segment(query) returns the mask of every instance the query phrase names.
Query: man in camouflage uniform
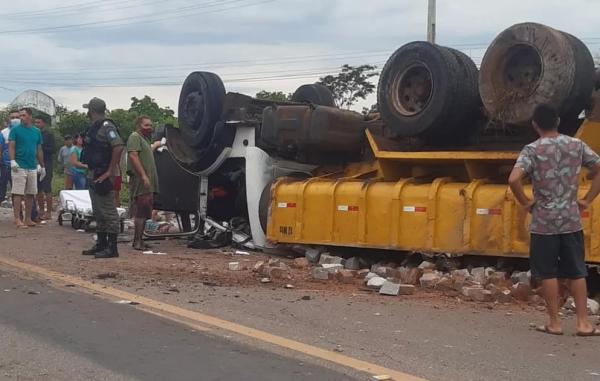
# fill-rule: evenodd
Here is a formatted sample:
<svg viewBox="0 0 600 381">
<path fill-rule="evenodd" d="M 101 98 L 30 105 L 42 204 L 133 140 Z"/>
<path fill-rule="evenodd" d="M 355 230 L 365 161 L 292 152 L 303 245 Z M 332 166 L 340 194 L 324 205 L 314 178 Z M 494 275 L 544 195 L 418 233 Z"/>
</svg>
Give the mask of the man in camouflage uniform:
<svg viewBox="0 0 600 381">
<path fill-rule="evenodd" d="M 88 165 L 88 176 L 89 190 L 94 217 L 97 225 L 97 243 L 92 249 L 83 251 L 82 255 L 93 255 L 97 258 L 110 258 L 119 256 L 117 248 L 117 236 L 120 230 L 120 222 L 115 203 L 113 185 L 113 174 L 118 164 L 124 148 L 124 143 L 119 134 L 116 124 L 106 117 L 106 105 L 104 101 L 98 98 L 92 98 L 89 103 L 82 106 L 88 110 L 88 116 L 91 120 L 91 125 L 86 132 L 81 161 Z"/>
</svg>

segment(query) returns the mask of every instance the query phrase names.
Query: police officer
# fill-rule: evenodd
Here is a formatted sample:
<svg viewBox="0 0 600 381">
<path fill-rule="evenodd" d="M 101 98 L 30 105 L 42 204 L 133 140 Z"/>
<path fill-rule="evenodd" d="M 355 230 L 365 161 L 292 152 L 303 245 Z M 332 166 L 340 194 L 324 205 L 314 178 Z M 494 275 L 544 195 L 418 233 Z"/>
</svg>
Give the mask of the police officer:
<svg viewBox="0 0 600 381">
<path fill-rule="evenodd" d="M 86 132 L 82 156 L 82 162 L 88 164 L 88 176 L 89 190 L 94 217 L 97 225 L 97 243 L 92 249 L 83 251 L 82 255 L 93 255 L 97 258 L 110 258 L 119 256 L 117 249 L 117 236 L 120 230 L 120 222 L 115 203 L 113 185 L 113 174 L 119 162 L 124 147 L 124 143 L 119 134 L 116 124 L 106 117 L 106 104 L 102 99 L 92 98 L 89 103 L 82 106 L 88 110 L 88 116 L 91 120 L 91 125 Z"/>
</svg>

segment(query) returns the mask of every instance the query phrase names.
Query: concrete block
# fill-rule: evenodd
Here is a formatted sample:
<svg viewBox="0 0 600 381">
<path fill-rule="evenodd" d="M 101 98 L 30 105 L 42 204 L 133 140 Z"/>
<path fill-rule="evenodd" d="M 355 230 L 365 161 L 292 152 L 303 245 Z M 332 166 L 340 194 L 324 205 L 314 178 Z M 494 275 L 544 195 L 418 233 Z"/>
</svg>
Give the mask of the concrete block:
<svg viewBox="0 0 600 381">
<path fill-rule="evenodd" d="M 383 286 L 383 284 L 387 282 L 387 280 L 383 278 L 376 276 L 368 280 L 367 285 L 369 287 L 375 288 L 378 289 Z"/>
<path fill-rule="evenodd" d="M 321 251 L 317 249 L 313 248 L 307 248 L 305 252 L 305 257 L 309 262 L 314 263 L 315 263 L 319 262 L 321 254 Z"/>
<path fill-rule="evenodd" d="M 300 258 L 295 258 L 292 264 L 292 267 L 296 268 L 301 269 L 309 267 L 309 260 L 305 257 L 298 257 Z"/>
<path fill-rule="evenodd" d="M 381 287 L 379 291 L 380 294 L 385 295 L 395 296 L 399 294 L 400 284 L 395 283 L 387 281 L 381 286 Z"/>
<path fill-rule="evenodd" d="M 419 280 L 421 287 L 426 288 L 434 288 L 440 280 L 441 279 L 441 275 L 437 272 L 427 272 L 429 273 L 424 273 Z"/>
<path fill-rule="evenodd" d="M 327 253 L 322 253 L 319 260 L 319 264 L 323 265 L 324 264 L 342 264 L 342 260 L 344 260 L 340 257 L 334 256 L 332 256 Z"/>
<path fill-rule="evenodd" d="M 321 265 L 322 267 L 331 273 L 336 273 L 339 271 L 344 269 L 344 268 L 342 264 L 328 264 L 326 263 Z"/>
<path fill-rule="evenodd" d="M 416 288 L 414 285 L 410 284 L 400 284 L 399 287 L 399 295 L 411 295 L 415 293 L 416 289 Z"/>
<path fill-rule="evenodd" d="M 321 280 L 329 280 L 330 274 L 328 270 L 321 267 L 316 267 L 312 269 L 312 276 L 314 279 Z"/>
<path fill-rule="evenodd" d="M 361 266 L 361 262 L 359 258 L 357 257 L 352 257 L 346 260 L 344 265 L 345 269 L 352 270 L 360 270 Z"/>
<path fill-rule="evenodd" d="M 242 267 L 239 262 L 231 262 L 227 264 L 230 271 L 238 271 L 242 270 Z"/>
</svg>

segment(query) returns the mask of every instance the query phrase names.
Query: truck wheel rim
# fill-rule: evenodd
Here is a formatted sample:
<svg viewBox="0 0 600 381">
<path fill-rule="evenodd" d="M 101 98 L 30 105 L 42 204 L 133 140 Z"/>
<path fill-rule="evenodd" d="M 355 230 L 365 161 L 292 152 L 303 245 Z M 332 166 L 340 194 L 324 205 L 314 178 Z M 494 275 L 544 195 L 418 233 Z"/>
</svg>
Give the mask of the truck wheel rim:
<svg viewBox="0 0 600 381">
<path fill-rule="evenodd" d="M 397 75 L 394 79 L 392 86 L 392 101 L 396 110 L 401 114 L 407 116 L 415 115 L 423 111 L 430 102 L 433 91 L 433 84 L 431 72 L 424 64 L 418 63 L 408 67 Z"/>
<path fill-rule="evenodd" d="M 539 54 L 535 47 L 525 44 L 519 44 L 510 48 L 505 56 L 501 71 L 504 74 L 498 78 L 502 81 L 500 88 L 504 88 L 508 94 L 517 97 L 526 97 L 532 94 L 536 89 L 539 83 L 543 69 L 541 59 Z"/>
</svg>

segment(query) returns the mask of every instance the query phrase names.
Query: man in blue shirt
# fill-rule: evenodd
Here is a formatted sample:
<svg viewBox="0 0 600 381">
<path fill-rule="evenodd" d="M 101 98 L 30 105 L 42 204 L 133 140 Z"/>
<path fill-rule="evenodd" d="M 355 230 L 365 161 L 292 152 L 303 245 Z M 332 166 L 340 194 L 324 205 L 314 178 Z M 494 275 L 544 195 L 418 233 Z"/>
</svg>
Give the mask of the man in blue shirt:
<svg viewBox="0 0 600 381">
<path fill-rule="evenodd" d="M 0 133 L 5 144 L 2 148 L 2 165 L 0 165 L 0 203 L 4 201 L 6 197 L 8 183 L 11 182 L 11 178 L 10 161 L 8 150 L 9 140 L 9 133 L 12 128 L 21 124 L 18 110 L 11 110 L 7 127 L 3 129 Z"/>
<path fill-rule="evenodd" d="M 28 108 L 24 108 L 19 111 L 21 121 L 21 125 L 11 129 L 9 136 L 9 156 L 11 161 L 13 205 L 15 224 L 18 228 L 25 228 L 37 225 L 31 220 L 31 214 L 34 197 L 37 193 L 37 174 L 43 180 L 45 173 L 42 146 L 42 139 L 40 130 L 33 125 L 32 110 Z M 24 222 L 20 220 L 23 198 L 25 202 Z"/>
</svg>

